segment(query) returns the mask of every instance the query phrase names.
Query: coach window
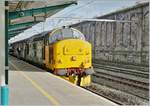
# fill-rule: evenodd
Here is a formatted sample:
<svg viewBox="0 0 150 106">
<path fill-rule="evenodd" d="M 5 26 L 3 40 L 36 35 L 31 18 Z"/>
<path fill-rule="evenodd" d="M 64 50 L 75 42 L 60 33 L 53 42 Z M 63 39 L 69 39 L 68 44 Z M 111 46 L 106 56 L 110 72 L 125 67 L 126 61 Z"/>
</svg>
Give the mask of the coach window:
<svg viewBox="0 0 150 106">
<path fill-rule="evenodd" d="M 27 52 L 27 56 L 29 53 L 29 44 L 26 44 Z"/>
<path fill-rule="evenodd" d="M 36 43 L 34 41 L 33 45 L 34 53 L 35 58 L 36 56 L 36 52 L 37 46 L 36 48 Z"/>
</svg>

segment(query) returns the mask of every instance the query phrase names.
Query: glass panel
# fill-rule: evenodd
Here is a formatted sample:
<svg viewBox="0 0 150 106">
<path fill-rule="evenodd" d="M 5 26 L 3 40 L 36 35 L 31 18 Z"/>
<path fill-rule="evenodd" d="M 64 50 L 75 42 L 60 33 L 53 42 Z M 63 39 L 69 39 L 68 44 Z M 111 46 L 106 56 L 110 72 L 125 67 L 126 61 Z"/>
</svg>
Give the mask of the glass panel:
<svg viewBox="0 0 150 106">
<path fill-rule="evenodd" d="M 73 39 L 80 39 L 85 40 L 85 38 L 83 34 L 79 31 L 73 28 L 63 28 L 65 29 L 59 29 L 54 31 L 56 32 L 52 32 L 52 33 L 49 37 L 49 44 L 50 44 L 63 39 L 70 39 L 68 38 Z"/>
<path fill-rule="evenodd" d="M 62 30 L 63 38 L 73 38 L 73 31 L 71 29 L 67 28 L 63 29 Z"/>
<path fill-rule="evenodd" d="M 85 40 L 85 38 L 83 34 L 81 32 L 74 30 L 73 33 L 73 37 L 79 39 Z"/>
</svg>

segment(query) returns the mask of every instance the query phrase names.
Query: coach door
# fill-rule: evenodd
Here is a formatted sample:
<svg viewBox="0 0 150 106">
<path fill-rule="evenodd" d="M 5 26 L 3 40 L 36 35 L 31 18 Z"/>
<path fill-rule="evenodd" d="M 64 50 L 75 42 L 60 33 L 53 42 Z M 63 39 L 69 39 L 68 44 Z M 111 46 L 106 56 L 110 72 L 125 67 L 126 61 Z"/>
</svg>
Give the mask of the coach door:
<svg viewBox="0 0 150 106">
<path fill-rule="evenodd" d="M 49 46 L 45 46 L 45 64 L 48 69 L 49 67 Z"/>
</svg>

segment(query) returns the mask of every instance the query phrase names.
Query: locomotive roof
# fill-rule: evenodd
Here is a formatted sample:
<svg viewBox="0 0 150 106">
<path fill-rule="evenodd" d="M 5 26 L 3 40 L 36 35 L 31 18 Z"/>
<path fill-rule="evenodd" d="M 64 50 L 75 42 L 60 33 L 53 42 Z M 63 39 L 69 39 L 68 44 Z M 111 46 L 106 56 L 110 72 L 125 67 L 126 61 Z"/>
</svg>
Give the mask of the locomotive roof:
<svg viewBox="0 0 150 106">
<path fill-rule="evenodd" d="M 24 39 L 16 42 L 14 43 L 26 41 L 29 42 L 31 42 L 37 40 L 42 39 L 44 36 L 49 35 L 49 43 L 53 43 L 57 41 L 58 40 L 71 38 L 76 39 L 80 39 L 85 40 L 85 38 L 83 34 L 81 32 L 74 28 L 59 28 L 49 31 L 45 31 L 35 35 L 29 38 Z"/>
</svg>

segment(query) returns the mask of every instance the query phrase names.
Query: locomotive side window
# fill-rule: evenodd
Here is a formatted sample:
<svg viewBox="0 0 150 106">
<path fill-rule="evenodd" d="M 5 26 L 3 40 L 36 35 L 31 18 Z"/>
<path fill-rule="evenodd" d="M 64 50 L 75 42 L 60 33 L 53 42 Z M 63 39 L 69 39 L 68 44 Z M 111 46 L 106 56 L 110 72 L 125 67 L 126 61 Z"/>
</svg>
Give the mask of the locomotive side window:
<svg viewBox="0 0 150 106">
<path fill-rule="evenodd" d="M 51 35 L 50 34 L 49 40 L 49 44 L 53 43 L 57 40 L 61 40 L 63 38 L 62 35 L 61 31 L 56 31 L 56 32 Z"/>
</svg>

